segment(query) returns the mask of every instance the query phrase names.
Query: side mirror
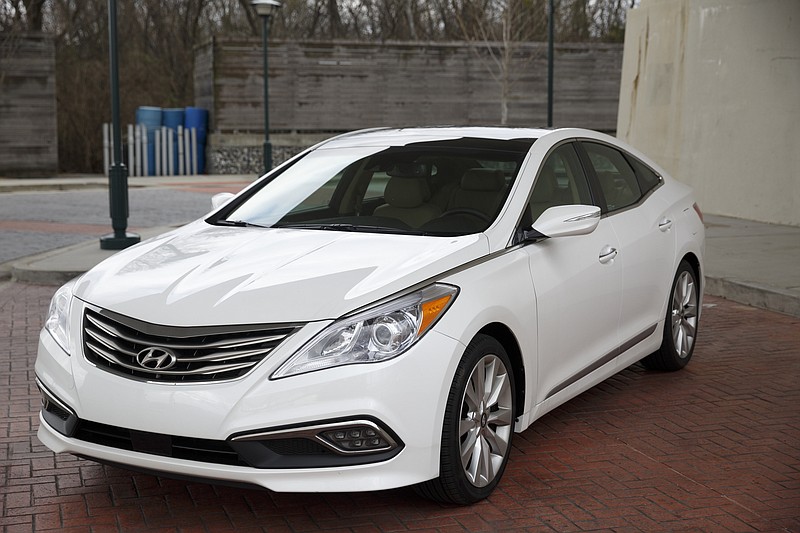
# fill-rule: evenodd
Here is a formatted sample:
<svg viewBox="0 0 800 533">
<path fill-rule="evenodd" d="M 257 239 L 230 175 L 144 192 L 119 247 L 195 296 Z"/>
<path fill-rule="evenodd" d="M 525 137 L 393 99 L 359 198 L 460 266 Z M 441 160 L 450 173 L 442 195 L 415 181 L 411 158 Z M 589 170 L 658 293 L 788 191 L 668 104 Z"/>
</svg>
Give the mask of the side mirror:
<svg viewBox="0 0 800 533">
<path fill-rule="evenodd" d="M 564 205 L 551 207 L 545 210 L 534 223 L 530 232 L 526 232 L 525 240 L 538 240 L 544 237 L 552 238 L 588 234 L 594 231 L 600 220 L 601 212 L 598 206 L 580 205 Z"/>
<path fill-rule="evenodd" d="M 212 209 L 217 210 L 229 201 L 235 196 L 233 193 L 226 192 L 222 192 L 214 195 L 211 199 Z"/>
</svg>

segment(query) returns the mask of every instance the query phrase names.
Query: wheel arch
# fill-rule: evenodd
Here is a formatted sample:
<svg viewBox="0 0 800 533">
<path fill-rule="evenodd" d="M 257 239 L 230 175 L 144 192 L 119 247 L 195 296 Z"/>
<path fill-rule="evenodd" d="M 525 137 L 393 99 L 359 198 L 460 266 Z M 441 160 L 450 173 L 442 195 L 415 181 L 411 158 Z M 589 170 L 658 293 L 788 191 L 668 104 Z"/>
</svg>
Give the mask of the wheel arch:
<svg viewBox="0 0 800 533">
<path fill-rule="evenodd" d="M 681 261 L 686 261 L 691 266 L 694 271 L 694 275 L 697 276 L 698 282 L 699 280 L 702 286 L 703 275 L 700 271 L 700 259 L 692 252 L 687 252 L 681 259 Z M 678 263 L 680 264 L 680 260 Z"/>
<path fill-rule="evenodd" d="M 514 400 L 516 411 L 517 418 L 524 412 L 525 404 L 525 394 L 526 390 L 525 383 L 525 368 L 523 360 L 522 353 L 518 340 L 509 327 L 502 323 L 496 322 L 485 325 L 477 334 L 482 334 L 493 338 L 499 342 L 505 350 L 511 363 L 516 387 Z"/>
</svg>

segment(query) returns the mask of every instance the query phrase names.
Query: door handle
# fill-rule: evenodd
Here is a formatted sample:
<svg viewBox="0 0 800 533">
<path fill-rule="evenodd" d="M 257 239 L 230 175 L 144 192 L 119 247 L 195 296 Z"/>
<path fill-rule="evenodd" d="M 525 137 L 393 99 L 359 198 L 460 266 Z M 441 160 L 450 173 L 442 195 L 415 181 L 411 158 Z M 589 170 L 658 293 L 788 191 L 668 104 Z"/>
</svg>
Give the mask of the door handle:
<svg viewBox="0 0 800 533">
<path fill-rule="evenodd" d="M 614 259 L 618 255 L 618 250 L 608 245 L 606 245 L 600 252 L 599 259 L 600 263 L 604 264 L 608 263 Z"/>
<path fill-rule="evenodd" d="M 671 228 L 672 224 L 672 220 L 665 218 L 663 218 L 659 224 L 659 230 L 663 232 L 667 231 Z"/>
</svg>

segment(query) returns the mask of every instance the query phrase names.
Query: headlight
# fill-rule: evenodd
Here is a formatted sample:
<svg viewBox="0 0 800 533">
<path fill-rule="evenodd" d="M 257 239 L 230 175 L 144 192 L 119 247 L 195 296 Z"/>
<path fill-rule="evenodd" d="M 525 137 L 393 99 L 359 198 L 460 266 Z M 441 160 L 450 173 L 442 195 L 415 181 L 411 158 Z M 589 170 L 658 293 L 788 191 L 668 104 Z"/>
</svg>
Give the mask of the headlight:
<svg viewBox="0 0 800 533">
<path fill-rule="evenodd" d="M 57 290 L 51 300 L 45 324 L 45 328 L 66 353 L 70 354 L 70 347 L 69 314 L 73 297 L 73 288 L 75 284 L 75 280 L 69 282 Z"/>
<path fill-rule="evenodd" d="M 403 353 L 422 337 L 443 314 L 452 303 L 458 291 L 456 287 L 440 284 L 436 284 L 360 313 L 340 319 L 323 330 L 297 353 L 286 361 L 271 377 L 276 379 L 342 365 L 379 362 L 393 358 Z"/>
</svg>

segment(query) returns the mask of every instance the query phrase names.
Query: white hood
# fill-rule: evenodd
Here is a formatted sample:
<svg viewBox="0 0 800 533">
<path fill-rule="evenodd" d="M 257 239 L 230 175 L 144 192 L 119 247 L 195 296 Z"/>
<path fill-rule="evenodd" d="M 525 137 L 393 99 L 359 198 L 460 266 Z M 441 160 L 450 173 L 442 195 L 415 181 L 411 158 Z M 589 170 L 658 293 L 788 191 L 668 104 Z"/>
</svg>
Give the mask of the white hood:
<svg viewBox="0 0 800 533">
<path fill-rule="evenodd" d="M 302 322 L 332 319 L 488 253 L 488 243 L 482 235 L 455 237 L 430 237 L 314 230 L 216 227 L 199 221 L 116 254 L 84 275 L 74 290 L 77 296 L 88 303 L 152 323 L 181 326 L 229 324 Z"/>
</svg>

